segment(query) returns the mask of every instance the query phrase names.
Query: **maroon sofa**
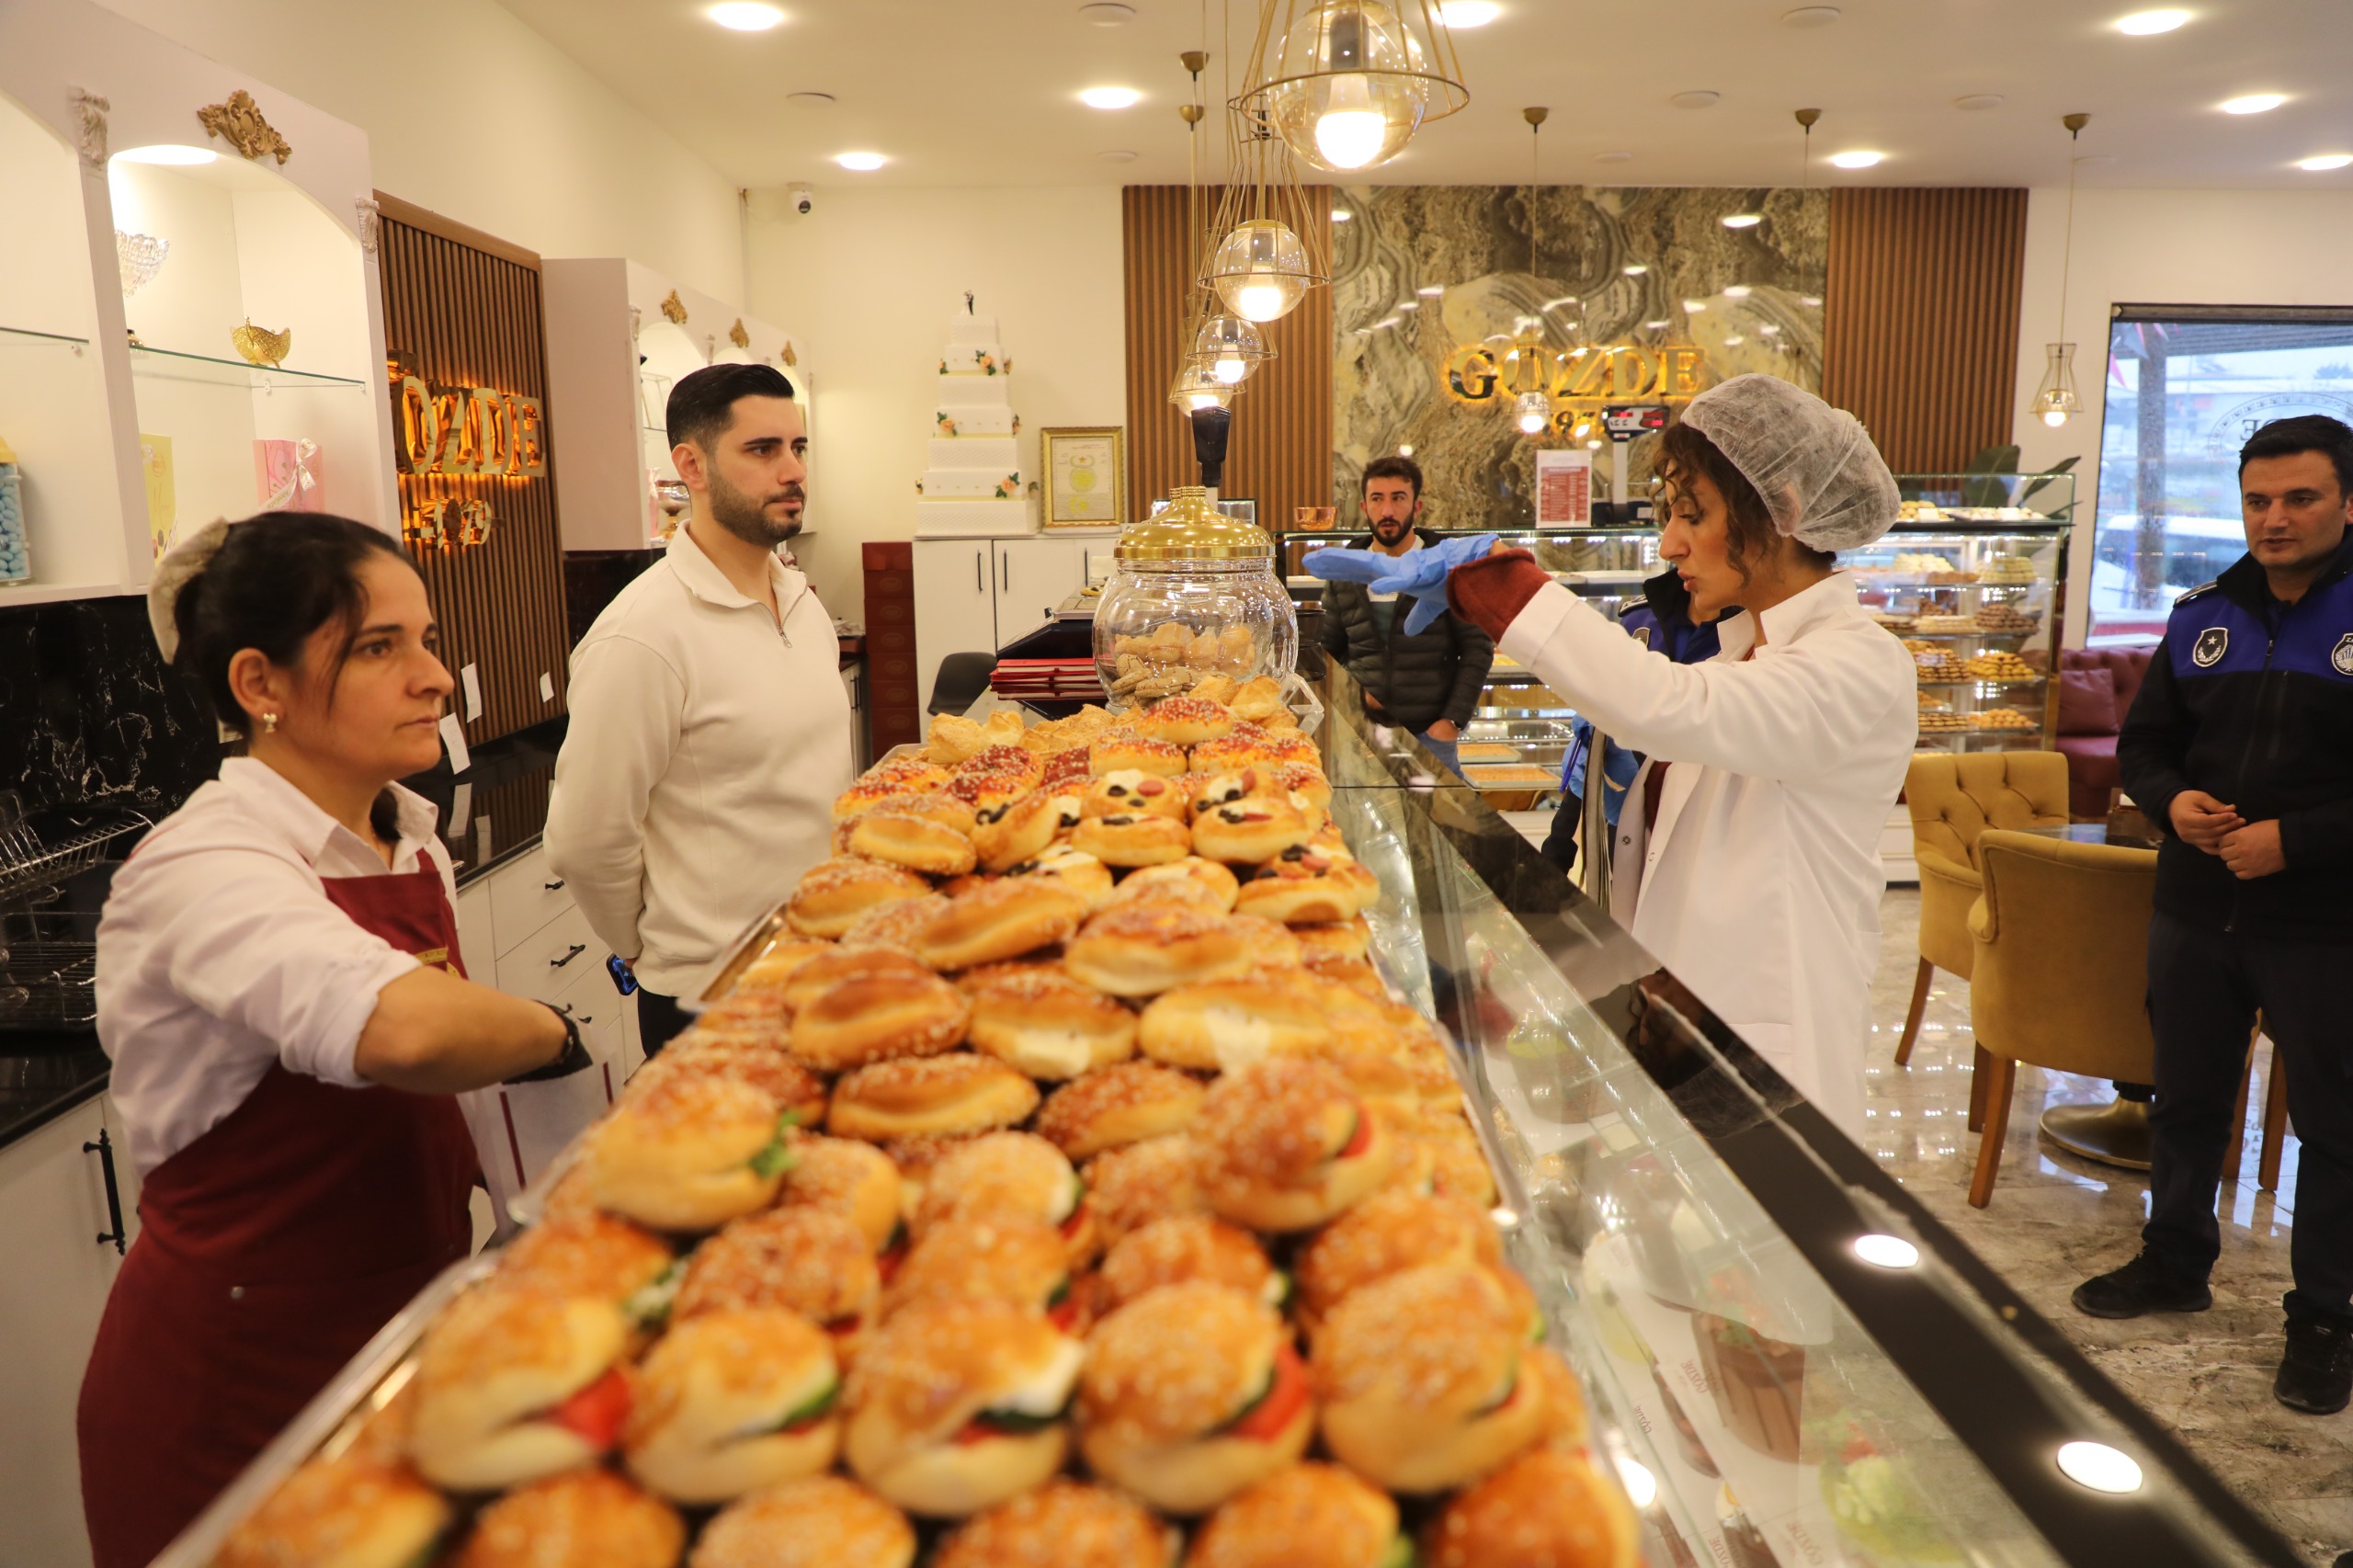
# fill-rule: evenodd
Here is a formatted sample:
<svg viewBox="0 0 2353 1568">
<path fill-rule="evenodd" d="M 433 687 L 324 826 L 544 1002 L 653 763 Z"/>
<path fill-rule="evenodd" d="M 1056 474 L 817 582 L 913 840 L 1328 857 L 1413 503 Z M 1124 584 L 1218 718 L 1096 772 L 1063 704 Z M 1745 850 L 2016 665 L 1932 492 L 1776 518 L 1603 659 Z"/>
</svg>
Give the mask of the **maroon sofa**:
<svg viewBox="0 0 2353 1568">
<path fill-rule="evenodd" d="M 2116 747 L 2121 723 L 2138 692 L 2154 648 L 2061 650 L 2060 657 L 2062 687 L 2058 730 L 2052 744 L 2068 758 L 2071 814 L 2080 820 L 2106 818 L 2113 792 L 2121 784 Z M 2101 699 L 2107 689 L 2096 678 L 2068 682 L 2070 672 L 2109 671 L 2114 695 L 2112 714 Z"/>
</svg>

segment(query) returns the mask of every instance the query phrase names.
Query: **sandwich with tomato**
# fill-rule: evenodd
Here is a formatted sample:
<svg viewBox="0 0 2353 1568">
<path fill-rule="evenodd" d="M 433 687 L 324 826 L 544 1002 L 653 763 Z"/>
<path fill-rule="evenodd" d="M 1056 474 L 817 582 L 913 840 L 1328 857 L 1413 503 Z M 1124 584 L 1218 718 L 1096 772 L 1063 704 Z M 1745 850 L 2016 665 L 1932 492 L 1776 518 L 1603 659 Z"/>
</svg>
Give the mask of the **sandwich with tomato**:
<svg viewBox="0 0 2353 1568">
<path fill-rule="evenodd" d="M 679 1504 L 710 1505 L 827 1469 L 839 1450 L 839 1425 L 834 1414 L 840 1382 L 830 1336 L 799 1313 L 775 1308 L 745 1307 L 713 1310 L 680 1321 L 655 1345 L 641 1368 L 623 1441 L 629 1471 L 648 1487 Z"/>
<path fill-rule="evenodd" d="M 409 1452 L 420 1474 L 456 1493 L 500 1491 L 591 1462 L 611 1449 L 629 1414 L 630 1386 L 619 1363 L 631 1343 L 631 1325 L 611 1300 L 551 1294 L 523 1286 L 493 1284 L 460 1297 L 426 1336 L 421 1352 Z"/>
</svg>

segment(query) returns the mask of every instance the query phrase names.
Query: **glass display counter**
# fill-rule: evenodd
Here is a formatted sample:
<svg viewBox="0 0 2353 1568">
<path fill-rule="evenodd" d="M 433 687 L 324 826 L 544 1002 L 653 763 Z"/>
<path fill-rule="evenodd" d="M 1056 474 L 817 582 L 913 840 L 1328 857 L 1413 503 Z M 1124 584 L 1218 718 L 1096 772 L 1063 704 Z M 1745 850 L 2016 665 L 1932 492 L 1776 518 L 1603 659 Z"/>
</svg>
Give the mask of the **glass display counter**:
<svg viewBox="0 0 2353 1568">
<path fill-rule="evenodd" d="M 1585 1376 L 1597 1449 L 1613 1460 L 1643 1514 L 1645 1562 L 1761 1568 L 1824 1564 L 2291 1564 L 2292 1551 L 1899 1187 L 1532 849 L 1472 789 L 1428 784 L 1436 764 L 1404 733 L 1372 727 L 1346 673 L 1331 674 L 1325 740 L 1336 820 L 1384 887 L 1373 940 L 1386 973 L 1458 1042 L 1458 1066 L 1498 1180 L 1509 1253 L 1539 1293 L 1555 1342 Z"/>
</svg>

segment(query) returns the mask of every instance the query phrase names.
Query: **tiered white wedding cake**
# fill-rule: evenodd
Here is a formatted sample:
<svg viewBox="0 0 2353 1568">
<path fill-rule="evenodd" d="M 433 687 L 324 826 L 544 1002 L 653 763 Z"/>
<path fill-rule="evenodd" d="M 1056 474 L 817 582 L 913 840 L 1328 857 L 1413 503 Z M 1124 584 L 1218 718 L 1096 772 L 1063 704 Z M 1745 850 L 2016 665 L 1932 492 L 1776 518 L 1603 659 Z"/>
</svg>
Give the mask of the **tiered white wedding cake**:
<svg viewBox="0 0 2353 1568">
<path fill-rule="evenodd" d="M 926 472 L 918 483 L 917 535 L 1000 535 L 1035 531 L 1034 508 L 1017 466 L 1017 437 L 1020 426 L 1008 400 L 1012 363 L 1000 346 L 995 318 L 976 315 L 969 293 L 962 311 L 954 316 L 938 369 L 939 387 Z"/>
</svg>

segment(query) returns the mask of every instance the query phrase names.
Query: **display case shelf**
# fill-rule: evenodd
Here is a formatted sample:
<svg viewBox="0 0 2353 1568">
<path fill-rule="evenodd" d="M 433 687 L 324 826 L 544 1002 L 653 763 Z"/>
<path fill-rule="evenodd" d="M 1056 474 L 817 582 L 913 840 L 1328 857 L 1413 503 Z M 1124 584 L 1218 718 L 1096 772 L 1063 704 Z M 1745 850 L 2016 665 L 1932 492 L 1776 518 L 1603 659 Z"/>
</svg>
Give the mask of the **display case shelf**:
<svg viewBox="0 0 2353 1568">
<path fill-rule="evenodd" d="M 237 390 L 267 392 L 281 389 L 319 390 L 328 389 L 364 390 L 369 383 L 354 378 L 253 364 L 241 359 L 230 359 L 132 344 L 130 349 L 132 370 L 135 377 L 215 385 Z"/>
</svg>

